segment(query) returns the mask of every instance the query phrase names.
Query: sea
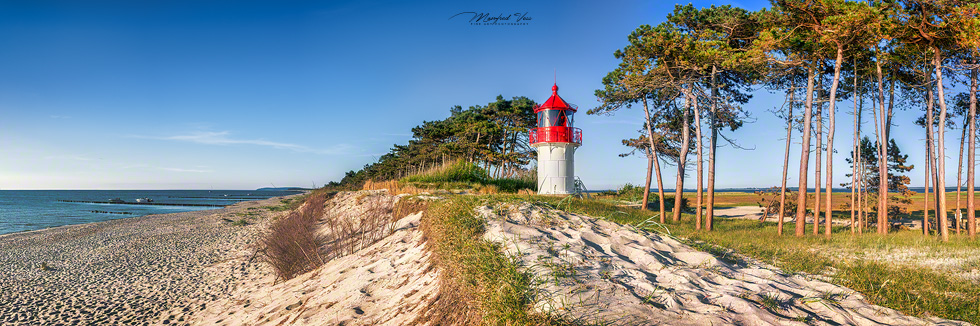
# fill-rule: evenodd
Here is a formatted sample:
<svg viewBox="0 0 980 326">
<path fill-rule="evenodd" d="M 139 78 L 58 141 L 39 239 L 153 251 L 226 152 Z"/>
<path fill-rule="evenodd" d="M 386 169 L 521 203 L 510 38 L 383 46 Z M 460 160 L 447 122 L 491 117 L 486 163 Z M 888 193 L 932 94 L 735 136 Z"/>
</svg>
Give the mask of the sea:
<svg viewBox="0 0 980 326">
<path fill-rule="evenodd" d="M 300 193 L 296 191 L 264 190 L 0 190 L 0 234 L 37 230 L 54 227 L 149 215 L 213 209 L 243 201 L 258 200 Z M 151 205 L 129 204 L 145 198 L 151 199 L 153 204 L 174 204 L 172 205 Z M 114 199 L 120 200 L 125 203 L 90 203 L 93 202 L 108 202 Z M 194 206 L 196 205 L 218 205 L 216 206 Z"/>
</svg>

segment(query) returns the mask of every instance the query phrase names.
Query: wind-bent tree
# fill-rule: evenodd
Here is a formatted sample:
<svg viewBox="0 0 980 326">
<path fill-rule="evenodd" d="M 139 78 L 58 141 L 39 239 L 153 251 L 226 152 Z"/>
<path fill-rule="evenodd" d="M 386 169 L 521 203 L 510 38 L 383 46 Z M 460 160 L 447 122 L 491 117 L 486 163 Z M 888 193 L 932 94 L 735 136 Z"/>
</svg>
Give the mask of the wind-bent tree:
<svg viewBox="0 0 980 326">
<path fill-rule="evenodd" d="M 835 115 L 838 90 L 845 51 L 860 49 L 867 45 L 869 26 L 875 23 L 874 14 L 872 8 L 863 3 L 838 0 L 817 2 L 815 7 L 822 11 L 823 19 L 811 18 L 808 27 L 814 30 L 815 35 L 819 35 L 822 45 L 829 47 L 834 52 L 834 65 L 829 97 L 826 169 L 826 195 L 825 235 L 831 235 L 832 202 L 834 137 L 835 133 Z M 819 17 L 812 14 L 811 17 Z"/>
<path fill-rule="evenodd" d="M 602 102 L 599 107 L 589 110 L 587 114 L 610 114 L 616 110 L 639 102 L 643 104 L 648 143 L 653 164 L 648 164 L 647 179 L 642 206 L 644 210 L 648 204 L 650 178 L 653 170 L 657 171 L 661 222 L 665 219 L 664 195 L 660 173 L 657 144 L 650 112 L 649 101 L 652 100 L 662 108 L 674 107 L 667 104 L 681 92 L 677 87 L 680 83 L 670 65 L 668 55 L 687 46 L 687 38 L 668 24 L 662 24 L 655 27 L 643 25 L 629 35 L 630 44 L 622 50 L 618 50 L 613 54 L 622 61 L 619 67 L 603 79 L 604 89 L 596 91 L 596 96 Z M 689 125 L 685 109 L 684 122 L 680 126 L 682 137 L 678 158 L 678 189 L 683 189 L 683 171 L 689 146 Z M 675 197 L 674 220 L 679 220 L 681 195 Z"/>
<path fill-rule="evenodd" d="M 967 232 L 971 239 L 975 239 L 977 231 L 977 223 L 975 213 L 975 157 L 976 121 L 978 77 L 978 57 L 980 57 L 980 4 L 974 2 L 964 3 L 954 9 L 956 20 L 954 24 L 957 28 L 954 38 L 956 43 L 966 55 L 966 66 L 969 70 L 970 87 L 969 94 L 969 108 L 965 117 L 968 128 L 966 136 L 968 140 L 967 153 L 967 201 L 966 205 L 967 215 Z"/>
<path fill-rule="evenodd" d="M 936 215 L 940 234 L 943 241 L 948 241 L 948 224 L 945 182 L 945 134 L 947 114 L 947 107 L 943 71 L 943 64 L 955 43 L 954 5 L 947 1 L 917 0 L 902 1 L 902 10 L 898 11 L 902 29 L 902 39 L 907 43 L 918 44 L 929 50 L 932 55 L 932 62 L 935 72 L 937 95 L 937 102 L 940 109 L 937 124 L 936 140 L 937 144 L 936 154 L 937 182 L 935 191 L 939 200 Z"/>
<path fill-rule="evenodd" d="M 805 27 L 802 23 L 809 19 L 810 12 L 799 9 L 807 7 L 807 2 L 800 0 L 779 0 L 774 2 L 774 14 L 767 20 L 766 29 L 760 39 L 764 41 L 761 45 L 776 48 L 782 48 L 781 52 L 786 53 L 800 61 L 806 71 L 806 83 L 802 139 L 796 220 L 795 235 L 799 237 L 803 236 L 805 231 L 807 182 L 810 152 L 811 126 L 813 119 L 814 96 L 816 72 L 821 58 L 817 42 L 818 36 L 813 34 L 813 30 Z"/>
<path fill-rule="evenodd" d="M 727 5 L 704 8 L 699 10 L 690 4 L 685 6 L 677 5 L 673 13 L 668 15 L 667 20 L 694 39 L 694 53 L 690 55 L 695 66 L 692 77 L 696 82 L 692 84 L 698 95 L 706 94 L 709 107 L 708 122 L 710 126 L 706 207 L 704 226 L 709 231 L 713 229 L 714 205 L 714 196 L 719 129 L 728 126 L 732 131 L 741 126 L 740 105 L 746 103 L 750 97 L 746 90 L 760 74 L 758 70 L 763 67 L 761 52 L 750 51 L 752 42 L 757 35 L 759 25 L 756 16 L 743 9 Z M 699 195 L 698 206 L 701 206 L 700 194 L 702 173 L 698 165 Z M 703 146 L 699 143 L 697 151 L 700 155 Z M 700 91 L 705 84 L 709 92 Z M 699 219 L 697 228 L 701 224 Z"/>
</svg>

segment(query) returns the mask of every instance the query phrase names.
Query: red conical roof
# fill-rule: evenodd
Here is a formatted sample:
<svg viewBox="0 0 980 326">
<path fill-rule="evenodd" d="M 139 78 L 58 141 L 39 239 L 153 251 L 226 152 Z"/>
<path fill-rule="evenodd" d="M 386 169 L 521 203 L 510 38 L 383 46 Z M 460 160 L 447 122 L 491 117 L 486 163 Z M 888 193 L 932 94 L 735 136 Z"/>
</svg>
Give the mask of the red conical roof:
<svg viewBox="0 0 980 326">
<path fill-rule="evenodd" d="M 535 114 L 536 113 L 543 110 L 570 110 L 576 113 L 577 109 L 577 106 L 566 102 L 557 94 L 558 87 L 556 84 L 552 87 L 553 95 L 541 105 L 534 110 Z"/>
</svg>

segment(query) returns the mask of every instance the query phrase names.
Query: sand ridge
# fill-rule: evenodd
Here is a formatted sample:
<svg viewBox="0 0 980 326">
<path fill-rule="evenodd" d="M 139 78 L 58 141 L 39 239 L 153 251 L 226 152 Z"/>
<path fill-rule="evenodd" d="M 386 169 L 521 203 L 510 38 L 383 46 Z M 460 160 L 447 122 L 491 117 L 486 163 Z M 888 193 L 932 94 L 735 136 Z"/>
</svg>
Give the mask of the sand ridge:
<svg viewBox="0 0 980 326">
<path fill-rule="evenodd" d="M 394 223 L 394 232 L 352 253 L 328 261 L 319 268 L 284 282 L 278 280 L 270 272 L 252 273 L 250 278 L 240 280 L 232 295 L 210 304 L 206 310 L 189 318 L 190 323 L 196 325 L 405 325 L 411 323 L 424 311 L 427 301 L 438 293 L 439 271 L 432 265 L 430 252 L 425 248 L 423 235 L 418 227 L 423 214 L 419 212 L 404 217 Z M 375 203 L 392 203 L 399 199 L 381 191 L 342 192 L 326 203 L 325 218 L 338 218 L 357 219 Z"/>
<path fill-rule="evenodd" d="M 518 206 L 479 207 L 476 212 L 489 220 L 484 239 L 502 243 L 506 253 L 515 257 L 532 272 L 539 287 L 535 309 L 577 322 L 619 325 L 846 325 L 969 325 L 968 323 L 934 318 L 925 319 L 907 316 L 895 310 L 870 304 L 856 291 L 802 275 L 789 275 L 776 268 L 757 263 L 734 266 L 670 238 L 590 217 L 558 211 L 544 206 L 524 203 Z"/>
</svg>

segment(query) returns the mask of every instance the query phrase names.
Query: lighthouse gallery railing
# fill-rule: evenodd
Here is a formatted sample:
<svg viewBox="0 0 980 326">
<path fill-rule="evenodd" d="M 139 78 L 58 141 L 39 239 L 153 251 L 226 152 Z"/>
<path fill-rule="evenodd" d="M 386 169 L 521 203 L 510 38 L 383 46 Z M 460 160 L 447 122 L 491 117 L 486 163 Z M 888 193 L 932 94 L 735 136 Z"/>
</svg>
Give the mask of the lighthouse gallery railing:
<svg viewBox="0 0 980 326">
<path fill-rule="evenodd" d="M 582 131 L 578 128 L 572 128 L 561 126 L 552 126 L 550 127 L 533 128 L 529 130 L 529 143 L 534 144 L 544 142 L 560 142 L 580 144 L 582 143 Z"/>
</svg>

